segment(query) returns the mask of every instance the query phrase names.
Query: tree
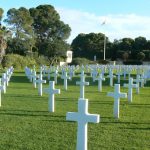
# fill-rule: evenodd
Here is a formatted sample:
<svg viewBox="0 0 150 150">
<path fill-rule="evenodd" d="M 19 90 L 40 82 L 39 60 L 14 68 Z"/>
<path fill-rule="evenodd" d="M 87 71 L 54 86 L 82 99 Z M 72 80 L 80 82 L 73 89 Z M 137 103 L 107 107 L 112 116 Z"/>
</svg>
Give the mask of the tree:
<svg viewBox="0 0 150 150">
<path fill-rule="evenodd" d="M 146 49 L 147 43 L 147 41 L 145 37 L 138 36 L 140 37 L 135 38 L 134 47 L 135 50 L 139 52 L 145 49 Z"/>
<path fill-rule="evenodd" d="M 13 32 L 14 36 L 14 38 L 8 43 L 12 45 L 9 45 L 9 52 L 11 47 L 12 51 L 12 52 L 16 53 L 17 52 L 18 54 L 25 55 L 27 51 L 32 51 L 32 47 L 34 47 L 35 43 L 35 39 L 33 29 L 31 25 L 33 24 L 33 19 L 30 15 L 30 14 L 29 10 L 23 7 L 18 8 L 20 9 L 11 8 L 13 9 L 8 10 L 7 15 L 7 19 L 3 20 L 9 25 L 11 31 Z M 14 46 L 13 48 L 10 46 Z M 21 49 L 18 49 L 19 47 Z M 22 46 L 23 44 L 23 48 Z M 16 47 L 17 49 L 15 49 Z M 19 52 L 20 51 L 22 52 Z"/>
<path fill-rule="evenodd" d="M 65 40 L 69 37 L 71 30 L 68 24 L 65 24 L 62 20 L 61 22 L 60 17 L 56 10 L 55 10 L 53 6 L 49 5 L 41 5 L 37 7 L 29 9 L 30 13 L 33 18 L 34 21 L 32 25 L 34 29 L 34 31 L 37 37 L 36 41 L 36 45 L 38 48 L 39 54 L 43 54 L 49 57 L 54 57 L 55 53 L 59 53 L 56 51 L 60 51 L 61 49 L 66 51 L 68 47 L 68 45 Z"/>
<path fill-rule="evenodd" d="M 137 59 L 143 61 L 145 57 L 145 54 L 143 52 L 139 52 L 137 55 Z"/>
<path fill-rule="evenodd" d="M 0 64 L 2 60 L 4 55 L 5 55 L 5 50 L 7 47 L 7 40 L 11 35 L 10 31 L 5 28 L 7 27 L 2 26 L 1 23 L 3 13 L 3 9 L 1 7 L 0 10 Z"/>
<path fill-rule="evenodd" d="M 94 33 L 84 34 L 82 33 L 78 35 L 73 41 L 71 45 L 73 51 L 74 57 L 85 57 L 85 58 L 93 60 L 93 59 L 96 54 L 97 58 L 98 59 L 103 59 L 104 40 L 104 34 L 100 33 Z M 107 44 L 107 45 L 109 44 L 108 39 L 106 36 Z M 107 53 L 106 53 L 107 55 L 109 54 Z"/>
</svg>

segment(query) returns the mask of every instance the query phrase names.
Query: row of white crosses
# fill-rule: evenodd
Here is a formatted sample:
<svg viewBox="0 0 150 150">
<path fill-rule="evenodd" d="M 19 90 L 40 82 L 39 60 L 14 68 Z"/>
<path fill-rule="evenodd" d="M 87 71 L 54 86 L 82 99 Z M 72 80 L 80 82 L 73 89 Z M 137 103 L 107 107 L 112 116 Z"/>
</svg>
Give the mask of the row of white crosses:
<svg viewBox="0 0 150 150">
<path fill-rule="evenodd" d="M 5 95 L 6 91 L 6 88 L 9 84 L 9 82 L 14 70 L 13 66 L 12 66 L 8 68 L 5 73 L 2 74 L 2 78 L 0 78 L 0 108 L 1 106 L 1 93 L 2 91 Z"/>
<path fill-rule="evenodd" d="M 54 112 L 55 108 L 54 98 L 54 94 L 58 94 L 56 93 L 60 94 L 60 90 L 58 88 L 58 90 L 54 88 L 55 83 L 54 81 L 50 81 L 49 84 L 49 88 L 45 88 L 44 91 L 43 91 L 43 87 L 42 84 L 47 82 L 45 81 L 47 80 L 43 80 L 42 72 L 42 68 L 40 68 L 40 74 L 38 76 L 38 80 L 37 78 L 35 69 L 32 73 L 32 75 L 29 73 L 30 74 L 28 75 L 33 77 L 33 82 L 35 89 L 36 87 L 36 83 L 38 83 L 38 93 L 41 97 L 43 94 L 43 92 L 45 93 L 49 94 L 48 107 L 49 112 Z M 28 71 L 31 72 L 30 69 L 31 68 L 27 68 L 26 67 L 25 72 L 29 72 Z"/>
<path fill-rule="evenodd" d="M 80 85 L 80 98 L 78 100 L 78 112 L 68 112 L 66 115 L 66 120 L 71 121 L 76 121 L 78 123 L 77 130 L 77 150 L 87 150 L 88 134 L 88 122 L 95 123 L 99 123 L 100 119 L 100 115 L 96 114 L 89 114 L 88 111 L 88 99 L 85 99 L 84 96 L 84 87 L 85 85 L 89 85 L 89 82 L 85 82 L 85 75 L 83 70 L 81 70 L 80 79 L 80 81 L 77 81 L 76 84 L 79 85 Z"/>
</svg>

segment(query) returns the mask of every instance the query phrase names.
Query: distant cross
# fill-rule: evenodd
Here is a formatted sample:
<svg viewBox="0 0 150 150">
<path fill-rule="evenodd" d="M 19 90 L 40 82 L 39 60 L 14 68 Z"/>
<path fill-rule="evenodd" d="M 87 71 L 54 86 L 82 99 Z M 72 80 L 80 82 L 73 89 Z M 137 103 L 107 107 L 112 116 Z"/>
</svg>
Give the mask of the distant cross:
<svg viewBox="0 0 150 150">
<path fill-rule="evenodd" d="M 57 81 L 58 71 L 59 70 L 55 69 L 54 74 L 54 80 L 57 85 Z"/>
<path fill-rule="evenodd" d="M 0 79 L 0 108 L 1 106 L 1 91 L 5 90 L 4 89 L 4 87 L 5 86 L 1 85 L 1 77 Z"/>
<path fill-rule="evenodd" d="M 41 97 L 42 95 L 42 84 L 47 82 L 45 81 L 47 80 L 43 80 L 42 77 L 42 71 L 39 76 L 39 79 L 35 81 L 37 82 L 35 83 L 38 83 L 38 93 Z"/>
<path fill-rule="evenodd" d="M 6 93 L 6 83 L 8 79 L 7 80 L 6 73 L 3 73 L 2 76 L 2 84 L 4 87 L 3 92 Z"/>
<path fill-rule="evenodd" d="M 65 73 L 60 77 L 63 79 L 64 79 L 64 87 L 66 91 L 67 89 L 67 80 L 71 78 L 68 76 L 67 77 L 67 72 L 63 72 Z"/>
<path fill-rule="evenodd" d="M 102 81 L 105 81 L 105 78 L 102 77 L 102 73 L 100 74 L 99 75 L 95 80 L 98 80 L 98 91 L 100 91 L 101 93 L 102 89 Z"/>
<path fill-rule="evenodd" d="M 93 71 L 92 69 L 91 75 L 93 79 L 93 83 L 94 82 L 96 78 L 98 73 L 96 69 L 94 69 Z"/>
<path fill-rule="evenodd" d="M 89 82 L 85 82 L 85 77 L 84 72 L 85 71 L 81 72 L 80 78 L 81 80 L 76 82 L 76 85 L 80 85 L 80 98 L 84 98 L 84 91 L 85 93 L 84 89 L 85 87 L 83 86 L 88 85 L 89 85 Z"/>
<path fill-rule="evenodd" d="M 33 85 L 35 89 L 36 87 L 36 80 L 37 76 L 36 75 L 36 71 L 34 70 L 32 74 L 34 75 L 32 75 Z"/>
<path fill-rule="evenodd" d="M 128 102 L 131 103 L 132 101 L 132 88 L 137 88 L 139 86 L 137 84 L 133 84 L 133 78 L 129 78 L 129 83 L 127 84 L 122 85 L 125 87 L 128 87 Z"/>
<path fill-rule="evenodd" d="M 119 85 L 120 81 L 120 76 L 123 74 L 121 73 L 123 72 L 119 71 L 115 74 L 117 75 L 118 83 Z"/>
<path fill-rule="evenodd" d="M 44 92 L 49 94 L 48 108 L 49 112 L 54 112 L 55 108 L 54 101 L 55 103 L 54 98 L 54 94 L 60 94 L 60 89 L 56 89 L 54 88 L 55 82 L 53 81 L 49 81 L 49 88 L 45 88 L 44 91 Z"/>
<path fill-rule="evenodd" d="M 51 68 L 49 68 L 47 72 L 48 74 L 47 79 L 50 80 L 50 78 Z"/>
<path fill-rule="evenodd" d="M 145 80 L 144 75 L 145 74 L 141 74 L 140 79 L 141 79 L 141 83 L 140 87 L 144 87 Z"/>
<path fill-rule="evenodd" d="M 118 119 L 119 117 L 119 108 L 120 98 L 127 98 L 127 94 L 125 93 L 121 93 L 120 90 L 120 84 L 115 84 L 114 91 L 115 92 L 109 92 L 108 91 L 107 96 L 114 97 L 114 117 Z"/>
<path fill-rule="evenodd" d="M 10 75 L 7 69 L 6 74 L 6 78 L 7 78 L 6 82 L 6 86 L 8 86 L 9 85 Z"/>
<path fill-rule="evenodd" d="M 115 76 L 114 77 L 112 69 L 109 70 L 109 74 L 110 75 L 106 76 L 110 78 L 110 86 L 113 86 L 113 79 Z"/>
<path fill-rule="evenodd" d="M 87 135 L 88 131 L 87 132 L 88 122 L 97 123 L 99 123 L 100 119 L 100 115 L 96 114 L 89 114 L 88 111 L 88 100 L 86 99 L 79 99 L 78 102 L 78 112 L 68 112 L 66 115 L 66 120 L 75 121 L 79 122 L 78 123 L 77 136 L 77 150 L 87 150 L 87 143 L 88 139 Z"/>
<path fill-rule="evenodd" d="M 30 82 L 32 82 L 33 74 L 33 70 L 31 68 L 29 78 Z"/>
</svg>

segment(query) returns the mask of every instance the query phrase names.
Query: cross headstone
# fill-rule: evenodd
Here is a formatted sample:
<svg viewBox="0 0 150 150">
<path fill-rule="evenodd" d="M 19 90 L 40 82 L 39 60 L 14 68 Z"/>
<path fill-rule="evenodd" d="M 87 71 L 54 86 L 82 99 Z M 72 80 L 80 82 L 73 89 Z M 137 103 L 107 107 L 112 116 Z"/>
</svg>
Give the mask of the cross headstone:
<svg viewBox="0 0 150 150">
<path fill-rule="evenodd" d="M 110 78 L 110 86 L 113 86 L 113 79 L 115 76 L 114 77 L 112 69 L 109 70 L 109 74 L 110 75 L 106 76 Z"/>
<path fill-rule="evenodd" d="M 128 102 L 131 103 L 132 101 L 132 88 L 137 88 L 138 85 L 137 84 L 133 84 L 133 78 L 129 78 L 129 83 L 127 84 L 122 85 L 125 87 L 128 87 Z"/>
<path fill-rule="evenodd" d="M 119 117 L 119 108 L 120 98 L 127 98 L 127 94 L 125 93 L 121 93 L 120 90 L 120 84 L 115 84 L 114 91 L 115 92 L 109 92 L 108 91 L 107 96 L 114 97 L 114 117 L 118 119 Z"/>
<path fill-rule="evenodd" d="M 6 83 L 8 79 L 7 80 L 6 73 L 3 73 L 2 76 L 2 84 L 4 87 L 3 92 L 6 93 Z"/>
<path fill-rule="evenodd" d="M 88 111 L 88 100 L 86 99 L 79 99 L 78 102 L 78 112 L 68 112 L 66 115 L 66 120 L 75 121 L 79 122 L 78 123 L 77 136 L 77 150 L 87 150 L 87 142 L 88 140 L 87 133 L 88 122 L 97 123 L 99 123 L 100 119 L 100 115 L 96 114 L 89 114 Z"/>
<path fill-rule="evenodd" d="M 57 83 L 57 81 L 58 71 L 59 70 L 55 69 L 54 74 L 54 79 L 56 85 Z"/>
<path fill-rule="evenodd" d="M 49 94 L 48 108 L 48 109 L 50 112 L 54 112 L 55 108 L 54 101 L 54 94 L 60 94 L 60 89 L 56 89 L 54 88 L 55 82 L 53 81 L 49 81 L 49 88 L 46 88 L 45 87 L 44 92 Z"/>
<path fill-rule="evenodd" d="M 67 72 L 63 72 L 65 73 L 60 77 L 63 79 L 64 79 L 64 87 L 66 91 L 67 89 L 67 80 L 71 78 L 67 76 Z"/>
<path fill-rule="evenodd" d="M 32 72 L 33 76 L 32 74 L 33 85 L 35 89 L 36 87 L 36 81 L 37 75 L 36 77 L 36 72 L 35 70 Z"/>
<path fill-rule="evenodd" d="M 83 86 L 88 85 L 89 85 L 89 82 L 85 82 L 85 78 L 84 71 L 83 71 L 80 76 L 80 78 L 81 80 L 76 82 L 76 85 L 80 85 L 80 98 L 83 98 L 84 100 L 84 91 L 85 87 Z"/>
<path fill-rule="evenodd" d="M 121 73 L 123 72 L 119 71 L 116 73 L 117 77 L 118 85 L 120 82 L 120 76 L 123 74 Z"/>
<path fill-rule="evenodd" d="M 1 91 L 5 90 L 4 89 L 4 87 L 5 86 L 1 85 L 1 77 L 0 79 L 0 108 L 1 106 Z"/>
<path fill-rule="evenodd" d="M 102 73 L 100 74 L 99 75 L 95 80 L 98 80 L 98 91 L 100 91 L 101 93 L 102 89 L 102 81 L 105 81 L 105 78 L 102 77 Z"/>
<path fill-rule="evenodd" d="M 42 74 L 41 72 L 37 81 L 36 79 L 36 83 L 38 83 L 38 93 L 41 97 L 42 95 L 42 84 L 47 82 L 45 81 L 47 80 L 43 80 L 42 78 Z"/>
</svg>

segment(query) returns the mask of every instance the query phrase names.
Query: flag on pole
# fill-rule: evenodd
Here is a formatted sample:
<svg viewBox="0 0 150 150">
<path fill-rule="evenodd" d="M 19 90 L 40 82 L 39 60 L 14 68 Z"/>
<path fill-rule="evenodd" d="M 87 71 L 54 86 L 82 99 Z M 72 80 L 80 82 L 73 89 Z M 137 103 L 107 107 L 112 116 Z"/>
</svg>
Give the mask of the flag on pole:
<svg viewBox="0 0 150 150">
<path fill-rule="evenodd" d="M 106 23 L 106 21 L 103 21 L 101 25 L 105 25 Z"/>
</svg>

